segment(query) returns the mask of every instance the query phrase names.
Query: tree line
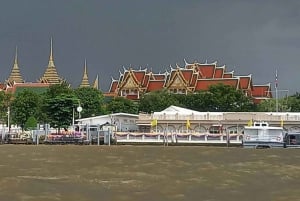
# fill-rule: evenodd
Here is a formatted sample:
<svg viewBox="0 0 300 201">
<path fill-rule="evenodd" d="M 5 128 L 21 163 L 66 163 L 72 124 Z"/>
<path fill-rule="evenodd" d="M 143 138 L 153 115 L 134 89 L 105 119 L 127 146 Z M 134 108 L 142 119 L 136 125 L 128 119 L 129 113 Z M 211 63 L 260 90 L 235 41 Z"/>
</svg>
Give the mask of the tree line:
<svg viewBox="0 0 300 201">
<path fill-rule="evenodd" d="M 50 126 L 59 130 L 63 128 L 67 128 L 72 125 L 73 117 L 76 119 L 80 117 L 76 109 L 80 106 L 84 109 L 79 114 L 83 118 L 119 112 L 136 114 L 141 113 L 150 113 L 162 110 L 172 105 L 183 107 L 197 111 L 214 112 L 274 112 L 276 107 L 281 111 L 297 112 L 300 111 L 300 94 L 297 93 L 291 96 L 282 98 L 276 101 L 273 99 L 265 100 L 258 104 L 254 104 L 251 98 L 244 95 L 242 91 L 226 85 L 220 84 L 211 86 L 208 91 L 203 91 L 195 93 L 181 94 L 175 94 L 165 90 L 156 91 L 144 94 L 139 101 L 133 101 L 120 97 L 110 98 L 105 98 L 101 91 L 90 87 L 71 89 L 67 83 L 64 83 L 56 85 L 52 85 L 43 93 L 34 92 L 33 90 L 25 89 L 23 91 L 13 94 L 0 91 L 0 120 L 3 124 L 7 124 L 9 119 L 11 124 L 19 125 L 23 130 L 35 128 L 37 124 L 50 124 Z"/>
</svg>

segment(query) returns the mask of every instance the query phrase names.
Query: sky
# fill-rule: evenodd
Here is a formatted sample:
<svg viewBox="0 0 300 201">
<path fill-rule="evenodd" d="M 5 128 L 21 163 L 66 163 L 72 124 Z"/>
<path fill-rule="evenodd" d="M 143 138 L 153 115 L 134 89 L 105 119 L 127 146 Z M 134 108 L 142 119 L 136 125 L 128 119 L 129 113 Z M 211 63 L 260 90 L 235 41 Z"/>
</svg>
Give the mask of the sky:
<svg viewBox="0 0 300 201">
<path fill-rule="evenodd" d="M 91 84 L 99 74 L 99 86 L 103 92 L 108 91 L 112 78 L 117 79 L 123 67 L 136 69 L 147 68 L 157 73 L 164 72 L 177 64 L 183 67 L 185 58 L 189 63 L 196 61 L 201 63 L 218 61 L 218 66 L 226 65 L 226 71 L 234 71 L 236 75 L 247 75 L 251 74 L 255 85 L 271 83 L 274 91 L 275 73 L 277 69 L 278 81 L 278 92 L 291 95 L 300 91 L 299 67 L 300 51 L 300 0 L 267 0 L 263 1 L 257 0 L 128 0 L 26 0 L 1 0 L 0 13 L 0 82 L 4 82 L 8 77 L 12 69 L 16 45 L 18 49 L 18 59 L 19 67 L 24 79 L 29 82 L 35 82 L 43 75 L 48 64 L 50 48 L 50 38 L 53 37 L 53 49 L 55 66 L 59 75 L 64 78 L 74 87 L 78 87 L 83 77 L 84 60 L 87 59 L 87 73 Z"/>
</svg>

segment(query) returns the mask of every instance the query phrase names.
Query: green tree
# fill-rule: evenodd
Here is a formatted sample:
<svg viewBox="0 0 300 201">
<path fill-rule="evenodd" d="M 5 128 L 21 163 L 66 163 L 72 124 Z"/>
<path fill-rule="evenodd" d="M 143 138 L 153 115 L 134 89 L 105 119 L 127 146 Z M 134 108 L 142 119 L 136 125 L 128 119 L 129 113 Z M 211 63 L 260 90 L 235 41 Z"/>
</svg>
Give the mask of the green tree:
<svg viewBox="0 0 300 201">
<path fill-rule="evenodd" d="M 37 123 L 38 123 L 35 117 L 31 116 L 32 117 L 29 117 L 25 123 L 24 129 L 27 130 L 32 130 L 36 128 L 37 127 Z"/>
<path fill-rule="evenodd" d="M 218 85 L 213 85 L 209 87 L 209 89 L 207 93 L 205 93 L 204 99 L 207 111 L 211 111 L 212 112 L 216 111 L 223 112 L 235 112 L 248 111 L 252 111 L 254 106 L 254 105 L 250 98 L 245 96 L 241 90 L 237 90 L 234 88 L 230 86 L 222 84 L 216 84 Z"/>
<path fill-rule="evenodd" d="M 56 128 L 58 128 L 59 133 L 61 128 L 66 128 L 70 125 L 71 125 L 73 117 L 73 108 L 78 106 L 78 100 L 74 93 L 74 90 L 71 89 L 67 83 L 63 82 L 64 83 L 53 85 L 51 85 L 47 91 L 43 95 L 43 100 L 41 110 L 42 113 L 44 113 L 45 119 L 44 118 L 45 123 L 49 123 L 51 127 Z"/>
<path fill-rule="evenodd" d="M 25 124 L 29 117 L 36 117 L 38 108 L 40 103 L 39 96 L 38 94 L 32 91 L 28 90 L 24 90 L 16 95 L 16 96 L 12 102 L 11 108 L 11 112 L 12 122 L 18 125 L 24 130 Z"/>
<path fill-rule="evenodd" d="M 46 99 L 46 101 L 44 106 L 44 110 L 46 113 L 48 118 L 48 122 L 52 128 L 57 128 L 59 132 L 61 128 L 67 129 L 72 123 L 73 112 L 73 108 L 76 106 L 77 100 L 76 96 L 73 94 L 65 94 L 61 93 L 54 97 Z"/>
<path fill-rule="evenodd" d="M 0 91 L 0 122 L 2 123 L 6 123 L 7 121 L 8 114 L 7 111 L 8 113 L 8 108 L 11 104 L 13 95 L 11 93 L 7 93 L 4 91 Z"/>
<path fill-rule="evenodd" d="M 104 96 L 103 95 L 100 91 L 94 88 L 90 87 L 81 87 L 83 88 L 78 88 L 74 90 L 76 96 L 80 104 L 83 109 L 81 113 L 81 117 L 83 118 L 87 117 L 96 116 L 102 114 L 103 114 L 102 108 Z"/>
<path fill-rule="evenodd" d="M 179 100 L 182 105 L 187 108 L 190 109 L 198 111 L 208 111 L 208 109 L 207 104 L 210 103 L 207 99 L 210 97 L 205 95 L 208 92 L 198 92 L 193 94 L 191 93 L 186 95 L 178 95 Z"/>
<path fill-rule="evenodd" d="M 276 112 L 277 108 L 278 110 L 278 112 L 286 112 L 290 111 L 295 112 L 300 111 L 300 99 L 295 98 L 297 97 L 290 96 L 292 97 L 287 97 L 281 98 L 276 101 L 276 99 L 270 99 L 261 101 L 257 106 L 257 111 L 262 112 Z"/>
<path fill-rule="evenodd" d="M 131 100 L 121 97 L 117 97 L 113 99 L 106 105 L 106 109 L 108 113 L 116 113 L 120 112 L 125 113 L 138 114 L 138 104 Z"/>
<path fill-rule="evenodd" d="M 140 100 L 139 105 L 139 111 L 141 111 L 149 113 L 153 112 L 160 111 L 172 105 L 181 106 L 182 106 L 179 101 L 174 94 L 167 91 L 168 90 L 163 90 L 161 91 L 156 91 L 145 94 Z"/>
</svg>

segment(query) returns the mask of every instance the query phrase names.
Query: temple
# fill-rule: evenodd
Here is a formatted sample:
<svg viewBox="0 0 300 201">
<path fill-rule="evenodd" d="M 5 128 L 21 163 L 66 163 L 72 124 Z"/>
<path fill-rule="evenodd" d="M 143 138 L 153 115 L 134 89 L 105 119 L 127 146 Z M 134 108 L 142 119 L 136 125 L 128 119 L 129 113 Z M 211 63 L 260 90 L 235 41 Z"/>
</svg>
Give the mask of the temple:
<svg viewBox="0 0 300 201">
<path fill-rule="evenodd" d="M 242 90 L 245 95 L 252 98 L 254 103 L 258 103 L 263 100 L 272 98 L 271 87 L 270 83 L 262 85 L 254 85 L 252 82 L 252 75 L 241 76 L 235 75 L 233 71 L 226 71 L 226 66 L 217 66 L 217 62 L 211 63 L 197 63 L 199 62 L 189 63 L 184 59 L 185 65 L 181 68 L 177 63 L 175 69 L 170 66 L 170 70 L 163 73 L 154 73 L 145 69 L 135 70 L 131 68 L 128 69 L 124 68 L 124 71 L 120 73 L 119 79 L 112 79 L 109 91 L 104 95 L 115 97 L 121 96 L 133 100 L 139 100 L 142 95 L 149 92 L 165 89 L 177 94 L 185 94 L 208 90 L 210 86 L 220 83 L 234 87 L 237 90 Z"/>
<path fill-rule="evenodd" d="M 163 73 L 155 73 L 150 70 L 141 68 L 136 70 L 131 67 L 127 69 L 123 66 L 124 70 L 120 74 L 118 79 L 112 79 L 112 81 L 108 92 L 103 94 L 107 97 L 124 97 L 133 100 L 139 100 L 143 94 L 164 89 L 176 94 L 185 94 L 208 90 L 210 86 L 220 83 L 234 87 L 237 90 L 241 90 L 244 94 L 252 99 L 254 103 L 259 103 L 263 100 L 272 98 L 271 87 L 270 83 L 259 85 L 252 84 L 252 75 L 235 75 L 233 71 L 227 71 L 225 66 L 218 66 L 217 62 L 209 63 L 198 63 L 200 62 L 189 63 L 184 59 L 184 66 L 180 67 L 177 63 L 174 69 L 171 65 L 169 70 L 167 70 Z M 2 84 L 0 84 L 0 90 L 13 93 L 26 89 L 29 89 L 40 92 L 46 91 L 51 84 L 58 84 L 66 81 L 59 76 L 54 63 L 53 46 L 53 41 L 51 37 L 50 44 L 50 52 L 48 64 L 44 73 L 36 82 L 28 82 L 24 81 L 19 68 L 18 57 L 18 52 L 16 48 L 12 70 L 7 80 Z M 82 81 L 78 87 L 91 87 L 99 89 L 99 79 L 97 74 L 95 81 L 91 84 L 90 84 L 87 71 L 87 62 L 85 59 Z"/>
<path fill-rule="evenodd" d="M 50 53 L 48 65 L 44 74 L 39 80 L 41 83 L 58 84 L 62 82 L 63 80 L 64 79 L 60 78 L 58 74 L 54 63 L 53 50 L 53 44 L 52 39 L 51 37 L 50 46 Z"/>
<path fill-rule="evenodd" d="M 36 82 L 25 82 L 20 71 L 18 60 L 18 54 L 17 47 L 16 47 L 14 60 L 11 72 L 8 78 L 4 83 L 0 84 L 0 90 L 11 93 L 17 93 L 26 89 L 28 89 L 36 92 L 41 93 L 45 91 L 50 87 L 48 86 L 55 84 L 59 84 L 67 81 L 60 77 L 56 69 L 56 67 L 54 63 L 53 46 L 53 41 L 51 37 L 50 44 L 50 52 L 48 64 L 44 73 Z M 99 87 L 98 74 L 92 86 L 90 84 L 88 79 L 87 68 L 86 60 L 85 59 L 84 70 L 82 81 L 79 87 L 92 87 L 99 90 Z"/>
<path fill-rule="evenodd" d="M 24 82 L 21 74 L 20 71 L 18 64 L 17 53 L 17 46 L 16 48 L 15 56 L 14 61 L 14 63 L 12 68 L 11 73 L 9 77 L 6 82 L 7 84 L 12 85 L 15 83 L 22 83 Z"/>
</svg>

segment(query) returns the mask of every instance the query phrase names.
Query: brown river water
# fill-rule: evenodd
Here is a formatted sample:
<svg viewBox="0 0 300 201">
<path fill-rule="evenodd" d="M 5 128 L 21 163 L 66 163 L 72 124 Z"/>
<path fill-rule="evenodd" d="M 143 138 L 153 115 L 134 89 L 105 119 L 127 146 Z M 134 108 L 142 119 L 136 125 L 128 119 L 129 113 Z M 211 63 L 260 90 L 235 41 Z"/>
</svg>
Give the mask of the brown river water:
<svg viewBox="0 0 300 201">
<path fill-rule="evenodd" d="M 264 200 L 272 201 L 295 200 L 300 200 L 300 149 L 255 149 L 185 146 L 171 146 L 167 147 L 159 146 L 93 146 L 59 145 L 0 145 L 0 201 L 94 201 L 98 200 L 117 201 L 154 201 L 201 200 L 205 201 Z"/>
</svg>

